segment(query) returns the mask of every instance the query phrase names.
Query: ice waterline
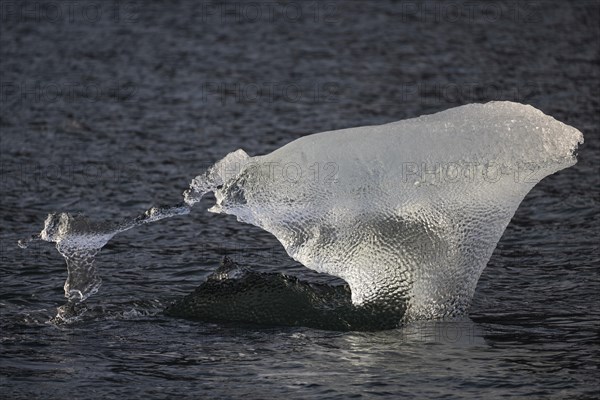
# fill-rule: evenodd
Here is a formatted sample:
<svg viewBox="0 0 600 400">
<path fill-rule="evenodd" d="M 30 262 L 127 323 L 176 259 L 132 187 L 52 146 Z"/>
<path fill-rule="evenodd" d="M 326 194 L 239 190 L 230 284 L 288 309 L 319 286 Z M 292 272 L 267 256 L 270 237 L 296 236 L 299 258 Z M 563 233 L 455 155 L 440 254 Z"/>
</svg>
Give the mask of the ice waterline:
<svg viewBox="0 0 600 400">
<path fill-rule="evenodd" d="M 49 214 L 45 221 L 43 230 L 39 234 L 27 239 L 19 241 L 18 245 L 23 249 L 33 240 L 42 240 L 55 243 L 57 249 L 66 261 L 68 275 L 64 285 L 65 296 L 68 300 L 66 305 L 59 307 L 55 322 L 67 322 L 78 317 L 75 308 L 76 304 L 84 301 L 99 290 L 102 281 L 95 264 L 95 258 L 98 252 L 117 234 L 141 225 L 180 215 L 184 215 L 190 212 L 189 206 L 184 204 L 174 206 L 162 207 L 152 207 L 142 214 L 133 218 L 127 218 L 117 223 L 105 222 L 98 223 L 90 220 L 82 214 L 58 213 Z"/>
<path fill-rule="evenodd" d="M 535 184 L 545 177 L 576 163 L 575 152 L 584 137 L 578 130 L 562 123 L 530 106 L 509 102 L 492 102 L 458 107 L 435 114 L 378 126 L 359 127 L 304 136 L 267 155 L 250 157 L 242 149 L 229 154 L 193 180 L 184 195 L 185 204 L 163 208 L 153 208 L 138 217 L 116 224 L 91 222 L 83 216 L 59 213 L 49 215 L 38 239 L 54 242 L 67 263 L 68 273 L 64 292 L 70 304 L 81 302 L 97 291 L 101 281 L 94 264 L 94 257 L 114 235 L 139 225 L 186 213 L 208 192 L 214 192 L 217 202 L 209 211 L 236 215 L 239 221 L 254 224 L 273 234 L 282 244 L 289 255 L 309 268 L 337 276 L 349 283 L 355 306 L 406 307 L 406 319 L 434 318 L 464 314 L 468 308 L 478 280 L 506 226 L 522 200 Z"/>
</svg>

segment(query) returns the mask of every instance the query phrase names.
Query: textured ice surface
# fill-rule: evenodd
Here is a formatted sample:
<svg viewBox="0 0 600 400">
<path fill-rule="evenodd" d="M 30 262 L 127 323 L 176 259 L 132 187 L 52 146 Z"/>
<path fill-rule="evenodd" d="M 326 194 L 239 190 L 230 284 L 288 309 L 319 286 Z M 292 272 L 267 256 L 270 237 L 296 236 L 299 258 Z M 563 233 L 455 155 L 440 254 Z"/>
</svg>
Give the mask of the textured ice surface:
<svg viewBox="0 0 600 400">
<path fill-rule="evenodd" d="M 64 287 L 69 303 L 60 309 L 57 318 L 70 318 L 76 304 L 97 291 L 101 281 L 94 264 L 94 256 L 116 234 L 139 225 L 186 213 L 207 192 L 214 191 L 217 203 L 210 211 L 236 215 L 238 220 L 256 225 L 272 233 L 283 245 L 289 255 L 309 268 L 337 276 L 349 283 L 353 306 L 367 310 L 406 310 L 405 320 L 459 315 L 467 310 L 479 278 L 506 226 L 524 197 L 539 180 L 576 162 L 574 152 L 584 136 L 576 129 L 566 125 L 530 106 L 508 102 L 493 102 L 485 104 L 471 104 L 435 114 L 378 126 L 359 127 L 305 136 L 267 155 L 250 157 L 242 149 L 231 153 L 193 180 L 184 196 L 186 204 L 163 208 L 152 208 L 140 216 L 117 223 L 93 223 L 83 216 L 64 213 L 49 214 L 43 230 L 36 238 L 54 243 L 67 262 L 68 277 Z"/>
<path fill-rule="evenodd" d="M 31 239 L 19 242 L 20 247 L 26 247 L 29 240 L 38 239 L 55 243 L 57 249 L 65 259 L 67 266 L 68 276 L 64 286 L 65 296 L 72 302 L 80 302 L 97 292 L 101 284 L 101 279 L 95 265 L 95 255 L 117 234 L 143 224 L 174 216 L 189 213 L 189 208 L 186 204 L 172 207 L 153 207 L 137 217 L 126 219 L 119 223 L 113 223 L 105 222 L 97 223 L 80 214 L 58 213 L 49 214 L 45 221 L 43 230 Z"/>
<path fill-rule="evenodd" d="M 289 255 L 309 268 L 337 276 L 349 283 L 354 305 L 391 304 L 408 304 L 407 319 L 431 318 L 455 315 L 465 312 L 472 298 L 477 282 L 505 228 L 522 200 L 532 187 L 544 177 L 576 163 L 574 152 L 583 139 L 582 133 L 529 106 L 507 101 L 462 106 L 435 114 L 378 126 L 369 126 L 319 133 L 303 137 L 267 155 L 249 158 L 241 149 L 227 156 L 206 173 L 195 178 L 184 198 L 191 206 L 207 191 L 214 189 L 217 203 L 210 211 L 236 215 L 238 220 L 258 226 L 270 232 L 282 243 Z"/>
</svg>

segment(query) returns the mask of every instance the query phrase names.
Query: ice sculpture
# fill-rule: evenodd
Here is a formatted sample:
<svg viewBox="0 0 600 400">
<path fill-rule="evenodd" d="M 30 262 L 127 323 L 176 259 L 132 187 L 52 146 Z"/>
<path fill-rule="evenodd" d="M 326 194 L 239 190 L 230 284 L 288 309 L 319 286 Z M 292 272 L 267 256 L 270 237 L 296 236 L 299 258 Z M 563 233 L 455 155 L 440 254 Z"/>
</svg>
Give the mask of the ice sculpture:
<svg viewBox="0 0 600 400">
<path fill-rule="evenodd" d="M 433 318 L 461 314 L 468 308 L 478 280 L 505 228 L 525 195 L 543 178 L 576 163 L 574 152 L 584 136 L 576 129 L 566 125 L 530 106 L 509 102 L 492 102 L 462 106 L 435 114 L 378 126 L 368 126 L 314 134 L 300 138 L 267 155 L 249 158 L 242 150 L 231 153 L 204 174 L 195 178 L 184 198 L 191 207 L 207 191 L 214 191 L 218 203 L 208 211 L 235 215 L 241 221 L 258 226 L 273 234 L 283 245 L 290 256 L 309 268 L 340 277 L 350 284 L 354 306 L 406 305 L 405 319 Z"/>
</svg>

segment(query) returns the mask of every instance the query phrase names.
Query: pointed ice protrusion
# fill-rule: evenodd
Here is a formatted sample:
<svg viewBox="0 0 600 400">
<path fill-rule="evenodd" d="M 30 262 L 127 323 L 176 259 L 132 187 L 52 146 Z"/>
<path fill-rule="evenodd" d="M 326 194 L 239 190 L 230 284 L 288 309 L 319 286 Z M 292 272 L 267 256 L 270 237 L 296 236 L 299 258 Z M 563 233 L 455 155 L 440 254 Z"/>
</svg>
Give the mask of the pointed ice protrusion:
<svg viewBox="0 0 600 400">
<path fill-rule="evenodd" d="M 49 214 L 45 221 L 44 228 L 37 237 L 42 240 L 55 243 L 57 249 L 65 259 L 67 266 L 68 276 L 64 285 L 65 297 L 71 302 L 82 302 L 98 291 L 102 281 L 95 265 L 95 255 L 117 234 L 137 226 L 177 215 L 189 214 L 189 207 L 183 204 L 171 207 L 153 207 L 137 217 L 126 219 L 117 224 L 106 222 L 100 223 L 92 222 L 82 214 L 55 213 Z M 20 247 L 26 247 L 28 240 L 20 241 Z"/>
</svg>

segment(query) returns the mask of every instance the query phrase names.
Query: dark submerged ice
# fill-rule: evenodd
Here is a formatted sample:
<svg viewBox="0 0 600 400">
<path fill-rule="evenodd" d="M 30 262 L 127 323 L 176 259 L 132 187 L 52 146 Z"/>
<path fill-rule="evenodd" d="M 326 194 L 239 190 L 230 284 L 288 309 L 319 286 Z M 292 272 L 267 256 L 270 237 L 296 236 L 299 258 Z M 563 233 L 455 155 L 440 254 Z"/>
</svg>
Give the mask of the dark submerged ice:
<svg viewBox="0 0 600 400">
<path fill-rule="evenodd" d="M 23 17 L 3 13 L 0 25 L 0 65 L 4 87 L 0 119 L 2 168 L 0 288 L 0 389 L 6 398 L 124 397 L 128 398 L 177 397 L 314 398 L 382 397 L 457 398 L 592 398 L 597 394 L 599 297 L 598 256 L 599 71 L 597 3 L 588 1 L 492 2 L 427 2 L 422 6 L 404 2 L 337 2 L 319 10 L 309 2 L 301 3 L 303 18 L 253 21 L 234 9 L 224 21 L 218 13 L 203 14 L 202 3 L 176 2 L 116 3 L 98 19 L 66 18 L 31 18 L 35 3 Z M 169 304 L 195 290 L 226 254 L 239 264 L 267 273 L 284 272 L 307 282 L 343 285 L 339 280 L 311 272 L 291 260 L 274 238 L 254 226 L 239 224 L 230 217 L 197 212 L 121 233 L 95 259 L 104 280 L 101 293 L 81 304 L 88 310 L 75 325 L 47 325 L 63 295 L 64 261 L 52 247 L 34 241 L 26 252 L 14 245 L 54 210 L 82 211 L 93 220 L 119 220 L 156 204 L 176 204 L 191 175 L 241 145 L 249 154 L 264 154 L 310 132 L 388 122 L 439 111 L 463 104 L 501 99 L 527 103 L 586 133 L 586 143 L 579 148 L 578 164 L 540 182 L 521 204 L 479 280 L 468 320 L 414 322 L 402 328 L 375 332 L 338 332 L 296 327 L 261 327 L 239 323 L 209 323 L 166 317 L 162 312 Z M 245 84 L 263 84 L 263 96 L 243 96 Z M 298 96 L 268 90 L 270 81 L 300 91 Z M 62 95 L 42 90 L 46 82 L 62 85 Z M 69 3 L 89 7 L 89 1 Z"/>
<path fill-rule="evenodd" d="M 176 301 L 164 310 L 167 315 L 207 321 L 233 321 L 271 325 L 301 326 L 339 331 L 392 329 L 396 327 L 406 311 L 404 307 L 387 307 L 380 305 L 357 306 L 352 303 L 350 287 L 346 284 L 338 285 L 302 281 L 295 277 L 279 273 L 258 272 L 250 268 L 240 266 L 225 256 L 218 269 L 214 272 L 192 293 Z"/>
</svg>

